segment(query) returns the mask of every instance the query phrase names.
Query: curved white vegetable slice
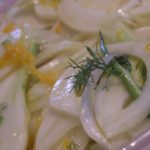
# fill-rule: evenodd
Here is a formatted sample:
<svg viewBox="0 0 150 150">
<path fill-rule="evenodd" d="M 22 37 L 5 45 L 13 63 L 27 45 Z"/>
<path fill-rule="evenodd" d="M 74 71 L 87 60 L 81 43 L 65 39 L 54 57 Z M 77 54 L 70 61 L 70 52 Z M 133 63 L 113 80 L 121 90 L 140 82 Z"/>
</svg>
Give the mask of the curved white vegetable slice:
<svg viewBox="0 0 150 150">
<path fill-rule="evenodd" d="M 68 55 L 72 54 L 82 48 L 82 44 L 79 42 L 67 41 L 64 41 L 56 43 L 51 43 L 47 45 L 46 49 L 42 51 L 37 55 L 36 60 L 36 64 L 40 64 L 43 63 L 43 62 L 53 58 L 57 55 L 60 54 L 58 55 L 63 55 L 70 56 Z"/>
<path fill-rule="evenodd" d="M 28 119 L 26 110 L 25 99 L 25 90 L 23 86 L 24 86 L 26 79 L 26 73 L 23 71 L 25 70 L 19 70 L 14 72 L 5 79 L 4 80 L 0 82 L 0 90 L 1 92 L 0 103 L 1 107 L 3 105 L 3 109 L 1 108 L 0 116 L 1 116 L 0 135 L 0 149 L 3 150 L 11 150 L 9 149 L 18 150 L 26 150 L 27 144 L 27 121 Z"/>
<path fill-rule="evenodd" d="M 34 6 L 35 12 L 37 15 L 38 16 L 43 19 L 51 21 L 57 18 L 57 12 L 55 8 L 45 5 L 42 5 L 38 3 L 39 4 L 37 4 Z"/>
<path fill-rule="evenodd" d="M 79 150 L 85 150 L 87 146 L 89 141 L 89 137 L 88 136 L 83 129 L 84 128 L 80 125 L 74 128 L 69 132 L 65 138 L 67 138 L 71 140 L 76 144 L 79 146 L 78 149 Z"/>
<path fill-rule="evenodd" d="M 45 64 L 38 68 L 41 72 L 46 72 L 44 73 L 51 71 L 49 70 L 53 70 L 58 76 L 63 73 L 66 68 L 67 65 L 68 67 L 68 56 L 59 56 L 57 57 Z"/>
<path fill-rule="evenodd" d="M 150 110 L 150 100 L 149 96 L 150 86 L 150 69 L 149 71 L 150 65 L 149 56 L 148 52 L 145 51 L 145 46 L 144 44 L 140 44 L 134 43 L 129 44 L 125 43 L 127 44 L 119 44 L 117 50 L 113 49 L 114 53 L 119 54 L 124 54 L 133 55 L 139 57 L 145 62 L 147 69 L 147 80 L 142 91 L 142 93 L 138 99 L 134 101 L 127 107 L 123 108 L 119 111 L 110 115 L 111 114 L 103 114 L 103 118 L 104 119 L 100 118 L 97 120 L 100 125 L 104 131 L 107 138 L 109 138 L 117 135 L 129 130 L 133 128 L 145 119 L 145 118 L 148 114 Z M 90 97 L 90 100 L 91 102 L 93 98 L 94 100 L 94 97 L 91 98 L 90 96 L 89 93 L 91 89 L 87 87 L 83 96 Z M 83 103 L 83 108 L 87 106 L 85 106 L 87 104 Z M 125 47 L 124 49 L 123 45 L 127 45 Z M 90 127 L 89 125 L 89 130 L 91 130 Z M 95 113 L 97 113 L 96 110 Z M 95 115 L 98 116 L 98 114 Z M 88 118 L 88 116 L 85 117 Z M 89 96 L 85 96 L 88 95 L 89 95 Z"/>
<path fill-rule="evenodd" d="M 119 79 L 112 76 L 108 78 L 110 79 L 103 79 L 106 80 L 106 84 L 103 85 L 98 88 L 95 94 L 94 106 L 95 116 L 99 124 L 101 123 L 101 120 L 105 119 L 105 117 L 113 114 L 120 113 L 120 110 L 121 112 L 123 106 L 125 105 L 125 101 L 129 98 L 129 95 L 125 88 L 122 85 L 121 81 Z M 102 84 L 102 81 L 101 82 Z"/>
<path fill-rule="evenodd" d="M 52 89 L 50 96 L 49 103 L 51 106 L 57 109 L 68 113 L 75 116 L 79 116 L 80 112 L 80 107 L 81 97 L 77 97 L 73 90 L 72 92 L 71 90 L 73 86 L 73 83 L 71 78 L 69 79 L 65 79 L 68 77 L 73 75 L 74 74 L 74 70 L 70 68 L 68 68 L 58 80 Z"/>
<path fill-rule="evenodd" d="M 38 150 L 49 150 L 53 148 L 63 137 L 66 133 L 68 133 L 71 129 L 80 124 L 79 120 L 71 116 L 56 111 L 51 108 L 46 108 L 45 112 L 43 113 L 46 114 L 42 117 L 44 118 L 38 132 L 35 144 L 35 149 Z"/>
<path fill-rule="evenodd" d="M 101 25 L 105 24 L 106 23 L 110 22 L 119 16 L 117 13 L 112 13 L 112 14 L 105 11 L 97 10 L 92 9 L 88 8 L 81 7 L 75 0 L 62 0 L 59 5 L 58 8 L 58 14 L 61 20 L 70 27 L 74 29 L 79 31 L 92 32 L 98 32 L 100 29 Z"/>
<path fill-rule="evenodd" d="M 141 0 L 142 1 L 138 0 L 133 0 L 131 1 L 130 1 L 123 7 L 118 10 L 118 13 L 124 17 L 130 20 L 126 20 L 130 22 L 128 23 L 133 23 L 133 25 L 137 26 L 135 27 L 140 26 L 146 26 L 150 25 L 150 21 L 149 21 L 148 17 L 150 13 L 149 7 L 150 3 L 149 1 Z"/>
<path fill-rule="evenodd" d="M 93 105 L 91 100 L 93 97 L 92 88 L 91 86 L 87 86 L 85 89 L 85 90 L 82 96 L 82 106 L 80 118 L 81 118 L 81 122 L 87 134 L 99 144 L 100 144 L 101 147 L 105 149 L 109 149 L 110 148 L 110 144 L 103 133 L 104 133 L 103 129 L 101 128 L 100 127 L 97 123 L 94 116 L 93 106 L 91 105 Z M 98 73 L 96 72 L 95 76 L 94 74 L 95 79 L 97 78 L 98 80 L 98 76 L 96 76 L 100 73 L 98 72 Z"/>
<path fill-rule="evenodd" d="M 148 118 L 147 118 L 138 125 L 134 128 L 128 131 L 127 133 L 131 138 L 132 136 L 132 139 L 142 134 L 146 131 L 149 130 L 150 124 L 150 119 Z"/>
<path fill-rule="evenodd" d="M 89 0 L 77 0 L 80 5 L 84 7 L 89 8 L 100 10 L 106 10 L 104 11 L 108 10 L 112 10 L 117 9 L 118 5 L 120 8 L 120 4 L 120 3 L 122 3 L 117 0 L 112 0 L 114 1 L 110 0 L 95 0 L 93 4 L 93 1 Z"/>
<path fill-rule="evenodd" d="M 72 148 L 73 150 L 73 146 L 75 150 L 84 150 L 86 149 L 88 145 L 89 139 L 88 135 L 86 134 L 81 125 L 80 125 L 76 127 L 71 129 L 61 140 L 52 150 L 60 150 L 65 149 L 63 150 L 67 149 L 65 150 L 70 149 L 67 147 L 71 147 L 72 144 Z"/>
<path fill-rule="evenodd" d="M 73 88 L 73 83 L 72 78 L 66 79 L 66 78 L 71 76 L 74 75 L 75 72 L 74 71 L 72 68 L 69 68 L 64 71 L 64 72 L 60 77 L 53 87 L 50 94 L 49 102 L 50 106 L 54 107 L 54 108 L 72 115 L 79 117 L 80 113 L 80 107 L 81 97 L 77 97 L 74 91 L 72 90 L 71 92 L 72 86 Z M 86 49 L 82 49 L 74 55 L 73 54 L 72 59 L 80 62 L 82 57 L 83 60 L 87 55 L 87 51 L 84 50 Z M 85 45 L 92 47 L 94 43 L 95 45 L 95 39 L 93 40 L 88 40 L 88 42 L 85 42 Z"/>
<path fill-rule="evenodd" d="M 150 36 L 150 27 L 148 26 L 140 28 L 139 28 L 135 30 L 136 39 L 137 37 L 138 39 L 139 40 L 145 42 L 149 42 Z"/>
</svg>

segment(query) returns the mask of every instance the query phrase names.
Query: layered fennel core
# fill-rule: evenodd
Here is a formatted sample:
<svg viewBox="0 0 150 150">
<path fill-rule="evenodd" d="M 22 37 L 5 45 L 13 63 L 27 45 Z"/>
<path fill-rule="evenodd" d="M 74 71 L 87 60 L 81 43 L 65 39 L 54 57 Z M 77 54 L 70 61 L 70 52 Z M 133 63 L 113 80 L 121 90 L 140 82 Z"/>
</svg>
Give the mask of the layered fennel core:
<svg viewBox="0 0 150 150">
<path fill-rule="evenodd" d="M 78 70 L 76 74 L 75 74 L 70 78 L 73 78 L 73 88 L 78 96 L 82 95 L 83 92 L 85 87 L 90 85 L 90 82 L 96 82 L 97 87 L 99 83 L 100 85 L 100 81 L 103 76 L 108 77 L 111 75 L 113 75 L 120 79 L 128 92 L 132 100 L 136 99 L 141 93 L 141 89 L 144 84 L 144 83 L 146 79 L 146 67 L 144 63 L 140 58 L 136 58 L 135 56 L 127 56 L 129 57 L 124 56 L 114 57 L 107 63 L 104 61 L 104 57 L 106 60 L 109 55 L 107 48 L 105 46 L 103 36 L 100 41 L 101 47 L 100 45 L 101 51 L 98 51 L 98 49 L 95 53 L 91 48 L 87 47 L 87 52 L 88 50 L 89 55 L 86 59 L 78 63 L 71 59 L 70 66 L 71 67 Z M 138 70 L 141 69 L 142 71 L 138 73 L 139 79 L 140 77 L 143 82 L 142 86 L 141 84 L 140 86 L 138 82 L 134 80 L 134 74 L 131 75 L 131 67 L 133 71 L 134 70 Z M 102 70 L 102 74 L 100 76 L 98 81 L 94 81 L 92 74 L 96 69 L 98 69 Z M 142 64 L 142 67 L 140 69 L 141 65 L 136 64 L 134 67 L 129 60 L 129 59 L 135 63 L 136 61 L 141 62 L 138 64 Z M 144 76 L 143 74 L 144 71 Z"/>
<path fill-rule="evenodd" d="M 18 68 L 19 67 L 24 67 L 28 72 L 30 74 L 37 79 L 42 82 L 46 84 L 48 84 L 52 86 L 55 83 L 57 76 L 54 72 L 43 73 L 38 70 L 35 65 L 35 58 L 33 54 L 35 54 L 35 50 L 31 50 L 31 52 L 26 48 L 24 44 L 20 43 L 10 44 L 12 43 L 6 42 L 4 44 L 3 42 L 4 51 L 5 49 L 4 54 L 0 59 L 0 67 L 3 67 L 9 65 L 13 65 Z M 36 46 L 31 47 L 34 48 L 36 48 Z"/>
</svg>

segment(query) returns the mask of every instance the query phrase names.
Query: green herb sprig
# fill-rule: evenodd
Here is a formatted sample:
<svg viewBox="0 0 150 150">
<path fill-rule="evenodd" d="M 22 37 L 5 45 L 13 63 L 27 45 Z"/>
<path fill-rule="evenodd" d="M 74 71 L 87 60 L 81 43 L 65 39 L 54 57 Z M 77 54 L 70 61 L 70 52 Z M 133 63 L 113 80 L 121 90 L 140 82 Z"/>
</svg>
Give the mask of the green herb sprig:
<svg viewBox="0 0 150 150">
<path fill-rule="evenodd" d="M 70 67 L 71 67 L 76 70 L 77 68 L 77 73 L 72 76 L 67 78 L 73 78 L 73 85 L 72 89 L 74 89 L 77 94 L 77 95 L 81 95 L 84 90 L 85 87 L 91 83 L 89 82 L 94 82 L 92 75 L 93 71 L 98 70 L 96 69 L 101 69 L 103 72 L 100 76 L 99 80 L 96 83 L 96 85 L 100 83 L 100 80 L 103 75 L 113 75 L 119 78 L 122 82 L 124 86 L 127 90 L 133 99 L 136 99 L 141 93 L 140 89 L 137 85 L 133 78 L 131 76 L 129 72 L 131 68 L 131 64 L 130 63 L 125 56 L 118 57 L 114 57 L 106 64 L 104 60 L 104 58 L 108 57 L 110 55 L 106 46 L 104 40 L 102 33 L 100 31 L 100 50 L 95 52 L 90 48 L 88 47 L 86 47 L 89 54 L 89 57 L 88 57 L 84 60 L 78 63 L 77 64 L 74 60 L 70 59 Z M 102 52 L 103 56 L 99 54 Z"/>
<path fill-rule="evenodd" d="M 74 68 L 72 69 L 77 69 L 77 73 L 72 76 L 71 76 L 66 79 L 71 78 L 73 78 L 73 85 L 72 89 L 74 89 L 77 95 L 81 95 L 84 89 L 87 85 L 90 85 L 90 82 L 94 82 L 92 74 L 92 72 L 96 70 L 97 69 L 105 70 L 107 66 L 106 65 L 99 52 L 97 51 L 98 52 L 93 52 L 91 48 L 90 47 L 86 47 L 87 50 L 90 56 L 91 57 L 88 57 L 84 60 L 78 63 L 77 63 L 72 59 L 70 57 L 70 62 L 69 67 Z M 88 79 L 91 78 L 91 80 Z"/>
</svg>

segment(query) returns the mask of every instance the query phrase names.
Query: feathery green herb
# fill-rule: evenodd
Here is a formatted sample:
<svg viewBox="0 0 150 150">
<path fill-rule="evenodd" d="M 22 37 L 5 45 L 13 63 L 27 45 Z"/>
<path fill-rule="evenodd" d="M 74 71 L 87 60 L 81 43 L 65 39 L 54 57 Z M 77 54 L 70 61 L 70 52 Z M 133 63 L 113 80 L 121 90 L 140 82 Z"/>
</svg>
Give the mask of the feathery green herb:
<svg viewBox="0 0 150 150">
<path fill-rule="evenodd" d="M 77 64 L 74 60 L 70 59 L 70 67 L 72 67 L 74 69 L 79 69 L 76 71 L 78 71 L 73 77 L 73 87 L 71 88 L 75 89 L 75 90 L 77 94 L 78 95 L 82 94 L 82 93 L 84 89 L 87 85 L 90 85 L 90 82 L 94 82 L 92 75 L 92 72 L 96 70 L 97 69 L 105 70 L 106 66 L 106 65 L 101 56 L 98 52 L 94 52 L 90 49 L 92 48 L 86 47 L 88 52 L 90 56 L 91 57 L 88 57 L 84 60 L 78 63 Z M 89 78 L 91 78 L 91 81 L 89 81 Z M 68 78 L 70 78 L 69 76 Z"/>
<path fill-rule="evenodd" d="M 139 96 L 141 92 L 139 88 L 134 80 L 129 73 L 131 69 L 131 65 L 126 56 L 113 57 L 107 63 L 105 62 L 110 55 L 104 41 L 104 39 L 101 32 L 100 33 L 100 50 L 93 51 L 91 48 L 87 47 L 86 47 L 89 54 L 89 57 L 88 57 L 84 60 L 78 63 L 77 64 L 74 60 L 70 59 L 70 67 L 71 67 L 76 70 L 77 68 L 77 73 L 72 76 L 67 78 L 73 78 L 73 85 L 72 89 L 74 89 L 77 94 L 77 95 L 81 95 L 84 89 L 87 85 L 90 85 L 90 82 L 94 82 L 92 75 L 93 71 L 94 71 L 98 69 L 102 70 L 103 72 L 100 76 L 98 81 L 96 82 L 96 86 L 99 84 L 101 79 L 103 75 L 107 75 L 108 77 L 111 75 L 113 75 L 119 78 L 121 78 L 120 79 L 127 90 L 133 99 L 135 99 Z M 100 53 L 101 51 L 102 53 L 102 54 Z M 102 56 L 103 53 L 103 58 Z"/>
</svg>

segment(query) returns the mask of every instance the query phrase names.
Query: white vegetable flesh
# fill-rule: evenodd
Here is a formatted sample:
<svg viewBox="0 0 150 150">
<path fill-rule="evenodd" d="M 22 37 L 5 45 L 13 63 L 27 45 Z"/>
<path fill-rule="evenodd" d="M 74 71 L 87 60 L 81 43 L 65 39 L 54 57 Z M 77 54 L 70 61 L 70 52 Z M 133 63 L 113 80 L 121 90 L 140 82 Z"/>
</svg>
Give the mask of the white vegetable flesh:
<svg viewBox="0 0 150 150">
<path fill-rule="evenodd" d="M 49 101 L 49 105 L 60 111 L 66 112 L 67 113 L 71 115 L 79 117 L 80 115 L 80 109 L 81 97 L 77 96 L 72 89 L 73 85 L 73 81 L 72 83 L 73 78 L 66 79 L 74 74 L 74 70 L 71 68 L 67 68 L 62 74 L 57 81 L 53 87 L 50 94 Z M 82 50 L 78 52 L 72 56 L 72 59 L 75 59 L 77 61 L 81 61 L 81 58 L 85 58 L 85 56 L 87 56 L 85 49 L 80 49 Z M 95 43 L 95 40 L 88 40 L 88 42 L 87 42 L 89 46 L 93 46 L 93 43 Z M 86 45 L 86 42 L 85 43 Z"/>
<path fill-rule="evenodd" d="M 102 124 L 101 120 L 105 120 L 106 115 L 107 116 L 110 116 L 117 113 L 120 113 L 121 110 L 124 106 L 126 101 L 128 100 L 129 96 L 128 92 L 126 90 L 123 86 L 120 80 L 114 77 L 110 77 L 109 79 L 105 79 L 107 80 L 104 86 L 100 86 L 100 88 L 96 89 L 100 92 L 96 92 L 95 95 L 94 105 L 94 109 L 96 113 L 95 116 L 98 122 L 98 123 L 102 125 Z"/>
<path fill-rule="evenodd" d="M 28 128 L 27 130 L 28 122 L 28 116 L 26 108 L 25 99 L 25 91 L 23 86 L 24 86 L 26 79 L 26 74 L 24 70 L 17 70 L 9 75 L 7 78 L 2 81 L 1 80 L 0 88 L 1 94 L 0 103 L 2 103 L 6 104 L 6 108 L 3 113 L 3 116 L 4 118 L 0 127 L 0 149 L 4 150 L 8 150 L 12 149 L 17 150 L 26 150 L 27 146 Z"/>
<path fill-rule="evenodd" d="M 68 77 L 72 75 L 73 75 L 74 71 L 72 70 L 74 69 L 68 68 L 58 80 L 52 89 L 49 101 L 50 106 L 51 106 L 59 110 L 66 112 L 75 116 L 79 116 L 80 112 L 80 107 L 81 97 L 76 96 L 76 95 L 73 90 L 71 91 L 73 84 L 72 79 L 65 79 Z"/>
<path fill-rule="evenodd" d="M 44 112 L 45 115 L 41 125 L 38 132 L 35 145 L 35 149 L 38 150 L 48 150 L 53 148 L 65 135 L 67 133 L 73 128 L 80 124 L 79 120 L 73 117 L 59 112 L 54 110 L 53 109 L 48 107 L 48 108 L 45 109 L 46 112 Z"/>
<path fill-rule="evenodd" d="M 81 125 L 77 126 L 70 130 L 61 140 L 53 149 L 54 150 L 61 150 L 62 148 L 65 149 L 69 149 L 68 146 L 73 142 L 76 146 L 78 150 L 83 150 L 87 147 L 89 140 L 89 138 L 83 129 Z"/>
<path fill-rule="evenodd" d="M 47 72 L 50 70 L 56 71 L 60 75 L 64 70 L 68 63 L 68 56 L 72 56 L 76 51 L 81 50 L 82 45 L 88 45 L 89 41 L 85 42 L 85 38 L 93 38 L 100 30 L 105 34 L 107 43 L 116 43 L 133 40 L 147 42 L 146 44 L 128 43 L 121 43 L 108 46 L 108 49 L 116 55 L 125 54 L 137 55 L 143 59 L 146 64 L 147 68 L 150 68 L 148 61 L 149 54 L 143 50 L 147 45 L 149 50 L 150 31 L 149 27 L 150 23 L 149 18 L 150 11 L 149 7 L 150 3 L 149 0 L 95 0 L 94 3 L 90 0 L 62 0 L 57 9 L 46 5 L 42 5 L 38 3 L 34 5 L 32 1 L 27 2 L 24 0 L 20 0 L 21 2 L 16 5 L 8 13 L 3 19 L 8 18 L 17 24 L 16 26 L 20 26 L 9 38 L 2 35 L 2 41 L 8 39 L 13 43 L 17 41 L 21 35 L 25 37 L 26 44 L 36 43 L 40 44 L 40 52 L 36 58 L 36 64 L 41 72 Z M 127 142 L 143 132 L 144 130 L 149 128 L 149 121 L 145 118 L 150 110 L 150 103 L 148 98 L 149 84 L 149 70 L 148 73 L 148 78 L 144 87 L 142 96 L 127 107 L 123 107 L 129 95 L 118 80 L 110 77 L 108 91 L 104 90 L 99 87 L 95 93 L 90 91 L 84 98 L 82 106 L 82 112 L 80 115 L 81 103 L 81 97 L 77 97 L 71 89 L 72 85 L 71 79 L 65 80 L 65 78 L 70 76 L 75 72 L 71 69 L 67 69 L 61 76 L 54 86 L 51 93 L 50 97 L 48 97 L 47 89 L 43 86 L 36 85 L 28 91 L 29 111 L 31 115 L 31 121 L 35 122 L 32 126 L 31 133 L 35 134 L 38 128 L 37 119 L 45 106 L 50 104 L 50 107 L 43 116 L 43 121 L 37 135 L 35 146 L 35 150 L 60 150 L 63 146 L 61 142 L 64 137 L 77 136 L 73 138 L 78 143 L 82 142 L 79 149 L 85 149 L 88 140 L 87 134 L 97 142 L 91 149 L 97 150 L 102 148 L 116 150 L 121 145 Z M 0 149 L 13 149 L 18 150 L 22 149 L 26 150 L 27 140 L 27 116 L 25 104 L 24 91 L 20 83 L 22 77 L 22 73 L 15 72 L 17 79 L 13 72 L 14 66 L 9 66 L 0 69 L 0 85 L 1 95 L 0 102 L 4 102 L 4 98 L 8 105 L 3 113 L 4 119 L 0 127 Z M 83 129 L 79 127 L 80 121 L 71 116 L 81 117 L 82 124 L 86 133 L 84 133 Z M 56 34 L 56 27 L 61 28 L 60 34 Z M 15 35 L 16 31 L 21 34 L 16 39 Z M 0 47 L 0 57 L 3 53 L 3 48 Z M 54 28 L 51 29 L 51 23 Z M 51 109 L 52 106 L 56 111 Z"/>
<path fill-rule="evenodd" d="M 148 91 L 150 90 L 149 83 L 150 77 L 149 70 L 147 70 L 147 80 L 145 85 L 139 98 L 133 102 L 126 108 L 122 108 L 122 110 L 121 110 L 114 115 L 115 114 L 107 115 L 106 114 L 106 118 L 102 121 L 101 119 L 101 124 L 105 123 L 104 124 L 106 125 L 103 126 L 107 136 L 110 137 L 114 136 L 114 135 L 122 133 L 134 127 L 138 124 L 143 120 L 145 119 L 145 118 L 148 114 L 150 109 L 149 106 L 150 101 L 147 95 L 148 95 Z M 122 52 L 119 53 L 122 53 L 127 54 L 134 55 L 141 58 L 145 63 L 147 68 L 149 68 L 150 67 L 149 54 L 144 50 L 144 46 L 146 46 L 142 44 L 136 45 L 135 43 L 136 47 L 132 49 L 132 51 L 131 52 L 129 47 L 125 52 L 122 48 Z M 125 126 L 123 125 L 126 124 Z M 136 109 L 137 108 L 139 109 Z M 128 115 L 129 114 L 131 115 Z"/>
<path fill-rule="evenodd" d="M 59 55 L 66 55 L 68 56 L 74 53 L 80 49 L 81 47 L 82 49 L 82 44 L 79 42 L 63 41 L 61 42 L 60 42 L 52 44 L 52 43 L 48 45 L 47 44 L 47 49 L 46 49 L 43 51 L 42 51 L 37 55 L 36 64 L 40 64 L 53 58 Z"/>
<path fill-rule="evenodd" d="M 45 5 L 42 5 L 38 3 L 34 6 L 35 13 L 36 11 L 37 16 L 47 21 L 54 21 L 52 20 L 57 19 L 57 12 L 55 8 Z"/>
<path fill-rule="evenodd" d="M 79 31 L 90 32 L 97 32 L 99 31 L 101 26 L 106 23 L 110 22 L 120 16 L 116 13 L 114 13 L 112 14 L 105 11 L 98 10 L 87 8 L 85 8 L 81 6 L 74 0 L 62 0 L 59 5 L 58 8 L 58 14 L 61 20 L 70 27 L 74 29 Z M 69 7 L 65 7 L 69 5 Z"/>
<path fill-rule="evenodd" d="M 110 79 L 108 80 L 112 81 L 107 84 L 108 88 L 108 90 L 103 88 L 104 87 L 98 88 L 95 92 L 92 86 L 86 88 L 84 92 L 83 97 L 81 117 L 81 121 L 85 130 L 88 134 L 91 137 L 107 149 L 111 149 L 109 148 L 113 145 L 109 145 L 111 138 L 115 138 L 115 137 L 125 133 L 125 132 L 130 131 L 142 122 L 143 122 L 146 117 L 149 113 L 150 109 L 150 100 L 148 96 L 149 91 L 150 89 L 149 84 L 150 86 L 150 73 L 148 69 L 147 72 L 147 79 L 142 91 L 142 93 L 139 98 L 138 98 L 129 105 L 125 107 L 124 106 L 125 101 L 127 100 L 129 96 L 127 92 L 124 88 L 120 81 L 116 80 L 117 81 Z M 124 43 L 122 44 L 117 44 L 110 46 L 109 47 L 110 51 L 115 54 L 122 55 L 126 54 L 131 55 L 137 56 L 143 60 L 147 68 L 149 68 L 150 66 L 149 56 L 148 52 L 145 51 L 145 44 L 129 43 Z"/>
</svg>

